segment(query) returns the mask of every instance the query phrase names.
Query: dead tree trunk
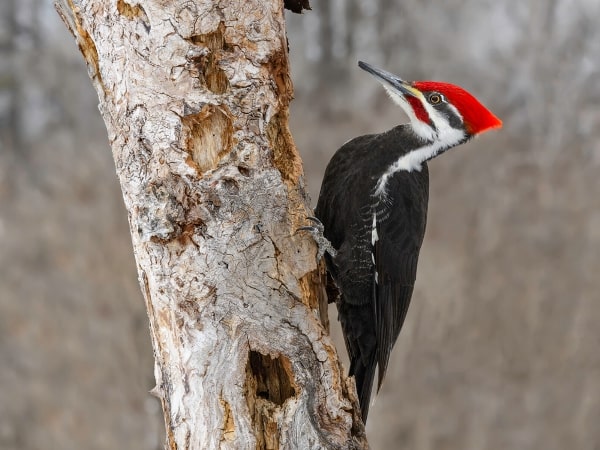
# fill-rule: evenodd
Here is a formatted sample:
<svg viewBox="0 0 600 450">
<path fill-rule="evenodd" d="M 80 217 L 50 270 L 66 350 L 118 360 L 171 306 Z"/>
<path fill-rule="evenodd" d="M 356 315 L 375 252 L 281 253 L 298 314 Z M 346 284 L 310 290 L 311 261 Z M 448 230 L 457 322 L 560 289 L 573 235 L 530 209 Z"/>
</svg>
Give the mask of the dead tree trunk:
<svg viewBox="0 0 600 450">
<path fill-rule="evenodd" d="M 355 396 L 339 366 L 335 350 L 319 319 L 322 300 L 321 273 L 317 270 L 314 245 L 308 236 L 293 234 L 309 213 L 302 184 L 302 166 L 287 126 L 288 105 L 292 95 L 282 0 L 191 1 L 127 0 L 57 0 L 57 9 L 78 42 L 99 97 L 128 213 L 139 278 L 146 302 L 155 356 L 156 395 L 162 400 L 169 449 L 268 449 L 367 448 L 363 426 L 357 418 Z"/>
</svg>

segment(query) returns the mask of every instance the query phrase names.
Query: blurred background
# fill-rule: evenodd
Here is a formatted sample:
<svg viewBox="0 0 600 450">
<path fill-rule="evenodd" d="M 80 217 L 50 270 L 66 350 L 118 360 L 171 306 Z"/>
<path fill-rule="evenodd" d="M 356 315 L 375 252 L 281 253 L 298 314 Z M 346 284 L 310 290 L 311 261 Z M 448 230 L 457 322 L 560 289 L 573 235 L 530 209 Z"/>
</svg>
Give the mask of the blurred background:
<svg viewBox="0 0 600 450">
<path fill-rule="evenodd" d="M 560 0 L 452 0 L 444 2 L 409 0 L 312 0 L 313 11 L 300 15 L 287 14 L 295 94 L 290 126 L 305 163 L 306 179 L 315 205 L 325 164 L 340 145 L 359 134 L 380 132 L 406 120 L 399 108 L 390 102 L 377 82 L 355 66 L 359 58 L 408 78 L 451 81 L 468 89 L 505 122 L 504 126 L 431 162 L 430 213 L 413 302 L 389 366 L 386 384 L 372 407 L 367 430 L 372 449 L 451 450 L 507 449 L 600 450 L 600 106 L 600 2 Z M 1 0 L 0 5 L 0 449 L 162 449 L 163 425 L 158 402 L 147 393 L 154 385 L 152 354 L 145 310 L 137 281 L 125 212 L 105 130 L 82 58 L 49 0 Z M 329 310 L 340 354 L 345 354 L 334 310 Z"/>
</svg>

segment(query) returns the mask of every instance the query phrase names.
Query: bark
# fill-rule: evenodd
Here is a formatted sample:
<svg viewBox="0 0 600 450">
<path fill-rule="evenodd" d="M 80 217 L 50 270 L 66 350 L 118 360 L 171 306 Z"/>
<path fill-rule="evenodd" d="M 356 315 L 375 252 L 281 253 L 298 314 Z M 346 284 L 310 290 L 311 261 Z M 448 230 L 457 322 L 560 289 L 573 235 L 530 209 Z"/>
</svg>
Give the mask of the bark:
<svg viewBox="0 0 600 450">
<path fill-rule="evenodd" d="M 154 394 L 161 398 L 167 432 L 167 449 L 367 448 L 363 426 L 358 418 L 354 389 L 342 371 L 333 345 L 320 320 L 326 313 L 322 283 L 324 269 L 315 262 L 315 247 L 309 236 L 293 233 L 309 213 L 302 181 L 302 166 L 287 126 L 288 106 L 292 96 L 282 0 L 191 1 L 56 0 L 57 9 L 75 37 L 97 91 L 127 209 L 139 277 L 147 307 L 156 362 Z"/>
</svg>

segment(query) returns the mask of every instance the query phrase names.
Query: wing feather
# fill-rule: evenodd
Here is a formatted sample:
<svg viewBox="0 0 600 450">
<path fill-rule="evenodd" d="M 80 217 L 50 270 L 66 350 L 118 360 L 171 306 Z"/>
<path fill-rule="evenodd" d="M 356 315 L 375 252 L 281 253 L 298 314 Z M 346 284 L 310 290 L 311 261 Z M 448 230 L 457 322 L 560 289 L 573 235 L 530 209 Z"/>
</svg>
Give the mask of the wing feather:
<svg viewBox="0 0 600 450">
<path fill-rule="evenodd" d="M 381 220 L 376 221 L 376 233 L 378 239 L 373 246 L 373 257 L 375 264 L 374 289 L 372 306 L 376 324 L 376 338 L 378 373 L 378 391 L 381 386 L 386 374 L 390 354 L 398 337 L 404 323 L 410 303 L 416 278 L 418 257 L 425 231 L 427 202 L 414 202 L 415 191 L 391 190 L 389 197 L 390 206 L 389 213 Z M 421 209 L 416 205 L 425 205 Z"/>
</svg>

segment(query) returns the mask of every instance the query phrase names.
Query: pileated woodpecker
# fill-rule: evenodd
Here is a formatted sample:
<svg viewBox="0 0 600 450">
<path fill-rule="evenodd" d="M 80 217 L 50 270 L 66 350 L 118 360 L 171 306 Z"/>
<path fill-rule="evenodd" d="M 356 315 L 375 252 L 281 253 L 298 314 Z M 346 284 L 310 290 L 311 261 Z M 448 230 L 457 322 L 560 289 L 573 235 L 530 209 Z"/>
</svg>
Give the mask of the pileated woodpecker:
<svg viewBox="0 0 600 450">
<path fill-rule="evenodd" d="M 411 123 L 398 126 L 384 133 L 360 136 L 344 144 L 333 156 L 326 169 L 315 213 L 321 224 L 312 228 L 313 234 L 318 227 L 323 234 L 322 243 L 329 245 L 326 259 L 328 270 L 341 294 L 336 302 L 350 360 L 350 375 L 355 377 L 363 420 L 366 424 L 375 370 L 378 365 L 378 391 L 384 378 L 391 351 L 402 327 L 409 305 L 416 277 L 418 256 L 425 233 L 428 201 L 428 174 L 427 161 L 485 131 L 501 127 L 502 123 L 472 95 L 460 87 L 448 83 L 428 81 L 407 82 L 390 73 L 359 61 L 359 66 L 381 82 L 391 97 L 408 115 Z"/>
</svg>

